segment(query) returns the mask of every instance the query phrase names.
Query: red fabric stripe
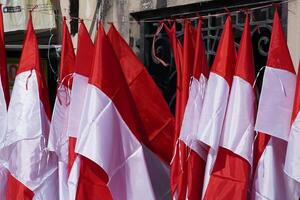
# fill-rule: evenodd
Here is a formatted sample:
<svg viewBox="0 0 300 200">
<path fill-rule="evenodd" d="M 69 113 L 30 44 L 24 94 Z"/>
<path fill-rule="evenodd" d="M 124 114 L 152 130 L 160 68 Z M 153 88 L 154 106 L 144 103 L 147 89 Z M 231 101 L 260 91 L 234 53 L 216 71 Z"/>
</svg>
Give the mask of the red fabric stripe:
<svg viewBox="0 0 300 200">
<path fill-rule="evenodd" d="M 250 164 L 246 160 L 230 151 L 224 148 L 220 147 L 218 153 L 216 161 L 209 182 L 204 198 L 205 200 L 211 199 L 226 200 L 230 199 L 239 200 L 246 200 L 249 187 L 249 176 L 251 171 Z"/>
<path fill-rule="evenodd" d="M 80 157 L 80 173 L 76 196 L 76 200 L 97 200 L 102 199 L 107 200 L 111 200 L 113 199 L 108 187 L 107 186 L 108 178 L 104 170 L 95 163 L 88 159 L 84 157 Z"/>
<path fill-rule="evenodd" d="M 293 111 L 291 119 L 291 124 L 293 123 L 296 118 L 298 113 L 300 110 L 300 73 L 298 73 L 297 77 L 296 90 L 294 100 Z M 299 61 L 299 65 L 298 69 L 300 69 L 300 63 Z"/>
<path fill-rule="evenodd" d="M 75 65 L 75 72 L 79 74 L 84 76 L 89 77 L 90 73 L 92 69 L 93 60 L 94 52 L 94 46 L 87 30 L 82 20 L 81 19 L 78 35 L 78 41 L 76 58 Z"/>
<path fill-rule="evenodd" d="M 271 136 L 264 133 L 258 132 L 258 134 L 254 143 L 254 154 L 253 171 L 253 175 L 254 175 L 260 158 L 264 151 L 271 137 Z"/>
<path fill-rule="evenodd" d="M 71 169 L 76 158 L 75 148 L 76 144 L 77 138 L 71 137 L 69 137 L 68 153 L 68 171 L 70 174 Z"/>
<path fill-rule="evenodd" d="M 32 200 L 34 196 L 34 193 L 25 186 L 11 175 L 9 173 L 8 177 L 7 188 L 6 194 L 7 200 Z"/>
<path fill-rule="evenodd" d="M 193 72 L 193 76 L 197 79 L 199 79 L 201 74 L 203 74 L 207 79 L 209 75 L 209 69 L 206 56 L 205 53 L 205 49 L 202 36 L 202 22 L 203 21 L 199 20 L 197 27 L 196 37 L 195 42 L 196 43 L 195 48 L 195 54 Z"/>
<path fill-rule="evenodd" d="M 4 27 L 3 20 L 2 5 L 0 5 L 0 44 L 0 72 L 2 87 L 4 94 L 4 95 L 6 102 L 6 108 L 8 108 L 8 106 L 10 98 L 9 86 L 7 69 L 6 56 L 5 44 Z"/>
<path fill-rule="evenodd" d="M 71 86 L 72 81 L 69 79 L 71 78 L 70 74 L 73 73 L 73 69 L 75 64 L 75 55 L 73 46 L 70 33 L 69 32 L 66 22 L 66 19 L 64 19 L 63 22 L 62 47 L 61 54 L 60 73 L 59 81 L 65 81 L 61 84 L 64 84 L 66 87 Z M 65 77 L 69 74 L 68 78 Z M 62 79 L 67 78 L 64 80 Z M 70 84 L 67 83 L 69 82 Z"/>
<path fill-rule="evenodd" d="M 174 160 L 171 167 L 170 175 L 171 179 L 170 178 L 171 184 L 171 190 L 174 196 L 176 192 L 176 199 L 182 200 L 181 199 L 186 199 L 187 179 L 187 164 L 186 160 L 187 150 L 185 143 L 180 140 L 179 140 Z"/>
<path fill-rule="evenodd" d="M 203 182 L 204 182 L 205 167 L 206 163 L 195 151 L 191 150 L 190 155 L 188 159 L 188 199 L 191 200 L 197 200 L 201 199 L 202 195 Z"/>
<path fill-rule="evenodd" d="M 252 85 L 254 84 L 255 76 L 255 70 L 253 52 L 251 36 L 249 21 L 249 14 L 248 16 L 247 14 L 242 37 L 240 44 L 240 47 L 236 64 L 235 75 L 240 77 Z"/>
<path fill-rule="evenodd" d="M 224 28 L 218 47 L 214 61 L 212 66 L 211 71 L 219 75 L 225 79 L 230 87 L 231 87 L 233 75 L 234 75 L 235 66 L 236 52 L 234 42 L 233 32 L 232 27 L 231 18 L 229 15 L 224 26 Z"/>
<path fill-rule="evenodd" d="M 269 51 L 268 55 L 267 66 L 279 69 L 290 71 L 290 72 L 295 74 L 295 70 L 293 66 L 292 60 L 289 52 L 287 44 L 281 24 L 279 16 L 277 9 L 275 10 L 272 31 L 271 39 L 270 44 Z"/>
</svg>

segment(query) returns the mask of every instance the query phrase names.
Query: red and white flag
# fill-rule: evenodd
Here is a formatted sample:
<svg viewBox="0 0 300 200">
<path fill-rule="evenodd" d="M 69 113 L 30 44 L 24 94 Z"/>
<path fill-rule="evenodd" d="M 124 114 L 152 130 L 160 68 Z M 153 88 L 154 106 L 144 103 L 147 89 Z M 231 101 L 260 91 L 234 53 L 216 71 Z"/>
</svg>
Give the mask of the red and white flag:
<svg viewBox="0 0 300 200">
<path fill-rule="evenodd" d="M 9 91 L 9 87 L 7 70 L 6 57 L 5 43 L 4 30 L 3 20 L 2 5 L 0 5 L 0 141 L 4 141 L 6 139 L 2 137 L 4 137 L 7 129 L 7 112 L 9 101 L 10 94 Z M 5 199 L 6 193 L 6 187 L 7 181 L 8 171 L 2 164 L 1 158 L 0 160 L 0 199 Z M 0 143 L 0 147 L 2 146 Z"/>
<path fill-rule="evenodd" d="M 300 147 L 300 128 L 299 130 L 300 122 L 300 118 L 299 114 L 300 108 L 300 74 L 298 71 L 297 80 L 296 91 L 294 100 L 294 104 L 293 109 L 291 121 L 291 128 L 289 137 L 287 150 L 285 164 L 284 170 L 286 174 L 295 180 L 299 183 L 300 183 L 300 157 L 299 153 Z M 299 61 L 299 65 L 298 70 L 300 67 L 300 63 Z"/>
<path fill-rule="evenodd" d="M 259 104 L 257 117 L 255 126 L 255 130 L 259 132 L 256 141 L 255 150 L 254 155 L 255 165 L 252 189 L 252 199 L 298 199 L 299 195 L 296 182 L 285 174 L 283 170 L 289 133 L 296 82 L 296 76 L 284 35 L 277 10 L 275 10 L 274 19 L 268 57 L 267 64 L 265 68 L 263 83 Z"/>
<path fill-rule="evenodd" d="M 29 198 L 38 199 L 48 199 L 50 195 L 52 199 L 58 199 L 58 195 L 57 164 L 57 158 L 55 154 L 48 151 L 47 146 L 51 113 L 46 83 L 43 76 L 43 72 L 41 68 L 37 41 L 32 24 L 31 12 L 30 16 L 22 52 L 10 102 L 8 112 L 8 120 L 7 131 L 1 144 L 0 157 L 5 161 L 4 164 L 9 171 L 11 175 L 7 188 L 7 196 L 11 199 L 25 199 Z"/>
<path fill-rule="evenodd" d="M 97 36 L 93 68 L 89 80 L 80 127 L 81 136 L 77 138 L 76 151 L 80 160 L 76 159 L 74 163 L 73 168 L 80 166 L 80 172 L 77 190 L 77 199 L 128 199 L 132 200 L 139 199 L 155 199 L 143 152 L 143 148 L 139 141 L 143 136 L 143 127 L 140 121 L 139 115 L 120 65 L 102 25 L 100 25 Z"/>
<path fill-rule="evenodd" d="M 161 92 L 144 66 L 140 61 L 127 43 L 113 25 L 111 25 L 108 34 L 109 39 L 112 46 L 121 66 L 123 72 L 139 114 L 144 130 L 142 141 L 139 141 L 144 145 L 144 151 L 154 191 L 155 191 L 156 199 L 161 199 L 170 195 L 169 174 L 167 170 L 172 157 L 173 149 L 173 143 L 175 135 L 174 126 L 174 118 Z M 153 153 L 151 153 L 146 149 L 150 149 Z"/>
<path fill-rule="evenodd" d="M 249 16 L 247 15 L 236 64 L 235 72 L 232 84 L 224 123 L 219 145 L 220 147 L 218 151 L 217 156 L 205 195 L 205 199 L 247 199 L 249 188 L 252 161 L 253 159 L 252 147 L 255 134 L 254 131 L 254 127 L 256 111 L 255 112 L 256 106 L 255 93 L 253 87 L 255 76 L 255 71 L 251 35 L 249 23 Z"/>
<path fill-rule="evenodd" d="M 203 44 L 201 29 L 202 25 L 202 21 L 200 19 L 194 36 L 192 36 L 189 42 L 195 44 L 194 48 L 188 46 L 184 46 L 185 54 L 191 54 L 191 52 L 195 51 L 194 59 L 190 59 L 188 64 L 193 66 L 192 76 L 190 82 L 189 96 L 188 99 L 184 115 L 180 134 L 179 138 L 184 142 L 187 148 L 186 150 L 188 163 L 184 160 L 184 164 L 187 165 L 186 172 L 186 176 L 187 181 L 185 187 L 187 188 L 186 195 L 188 199 L 200 199 L 203 184 L 206 158 L 207 153 L 197 141 L 196 137 L 198 129 L 198 124 L 200 117 L 205 92 L 206 84 L 208 78 L 209 70 L 205 53 L 204 42 Z M 185 44 L 188 44 L 188 41 L 185 41 Z M 190 49 L 187 52 L 186 48 Z"/>
<path fill-rule="evenodd" d="M 72 80 L 73 71 L 75 62 L 75 55 L 70 34 L 66 22 L 66 18 L 63 21 L 62 46 L 61 55 L 60 70 L 59 79 L 56 98 L 52 117 L 50 129 L 48 146 L 49 150 L 55 152 L 58 157 L 58 163 L 59 185 L 59 195 L 60 199 L 69 199 L 68 194 L 68 189 L 67 185 L 68 181 L 68 143 L 69 137 L 67 131 L 69 113 L 70 101 L 71 101 L 70 96 Z"/>
<path fill-rule="evenodd" d="M 206 90 L 201 114 L 197 134 L 197 138 L 204 148 L 209 148 L 209 152 L 207 156 L 205 171 L 205 176 L 204 180 L 202 196 L 204 196 L 209 182 L 210 177 L 217 154 L 218 151 L 220 138 L 226 111 L 229 94 L 232 83 L 234 72 L 235 66 L 236 52 L 234 42 L 231 18 L 232 17 L 228 16 L 224 26 L 224 29 L 221 37 L 216 55 L 209 77 Z"/>
<path fill-rule="evenodd" d="M 73 76 L 72 86 L 69 109 L 67 132 L 69 138 L 68 143 L 68 169 L 70 174 L 68 179 L 69 199 L 75 199 L 77 187 L 79 168 L 72 169 L 73 162 L 75 161 L 76 155 L 75 151 L 76 139 L 80 134 L 79 127 L 80 121 L 83 111 L 83 106 L 86 94 L 88 83 L 89 76 L 92 69 L 92 65 L 94 54 L 94 46 L 85 25 L 81 19 L 78 35 L 78 39 L 77 52 L 75 60 L 75 64 Z"/>
<path fill-rule="evenodd" d="M 188 148 L 185 142 L 180 136 L 181 127 L 183 122 L 184 114 L 188 101 L 190 80 L 192 76 L 193 71 L 193 67 L 195 52 L 195 41 L 193 41 L 195 34 L 195 30 L 190 21 L 186 20 L 184 23 L 184 45 L 182 53 L 182 62 L 180 68 L 177 67 L 177 79 L 176 102 L 175 129 L 175 138 L 176 140 L 174 153 L 174 157 L 171 163 L 171 185 L 173 197 L 177 199 L 182 199 L 186 198 L 187 192 L 187 153 Z M 182 138 L 186 139 L 185 137 Z"/>
</svg>

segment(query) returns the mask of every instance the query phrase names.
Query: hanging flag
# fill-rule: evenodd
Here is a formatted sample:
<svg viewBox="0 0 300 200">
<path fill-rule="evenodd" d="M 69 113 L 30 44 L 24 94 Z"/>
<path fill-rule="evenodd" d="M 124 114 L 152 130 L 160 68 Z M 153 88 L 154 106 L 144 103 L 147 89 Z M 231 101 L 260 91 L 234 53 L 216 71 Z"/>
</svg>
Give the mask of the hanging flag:
<svg viewBox="0 0 300 200">
<path fill-rule="evenodd" d="M 83 112 L 80 124 L 80 130 L 81 134 L 76 143 L 76 152 L 80 158 L 80 172 L 77 193 L 77 199 L 128 199 L 132 200 L 139 199 L 155 199 L 145 161 L 142 146 L 139 142 L 143 136 L 144 130 L 136 107 L 120 65 L 102 25 L 100 25 L 97 36 L 95 53 L 93 65 L 93 70 L 90 76 Z M 87 174 L 85 168 L 93 168 L 93 174 Z M 79 164 L 75 160 L 74 167 Z M 103 185 L 108 186 L 109 192 Z"/>
<path fill-rule="evenodd" d="M 190 21 L 186 20 L 184 23 L 184 45 L 182 53 L 182 62 L 180 67 L 180 71 L 177 71 L 177 78 L 178 82 L 176 94 L 176 103 L 175 126 L 175 144 L 174 157 L 171 164 L 171 186 L 173 197 L 177 199 L 182 199 L 186 198 L 187 180 L 187 167 L 186 156 L 187 148 L 185 143 L 180 138 L 180 131 L 184 114 L 185 109 L 188 99 L 190 79 L 192 77 L 193 69 L 195 42 L 193 41 L 194 29 Z"/>
<path fill-rule="evenodd" d="M 231 89 L 224 123 L 217 156 L 205 195 L 205 199 L 247 199 L 249 188 L 250 190 L 249 184 L 251 171 L 251 167 L 253 158 L 252 153 L 252 148 L 254 136 L 255 109 L 256 108 L 255 93 L 253 87 L 255 76 L 255 71 L 251 35 L 249 23 L 249 16 L 247 15 L 243 33 L 241 38 L 240 47 L 237 59 L 235 71 Z"/>
<path fill-rule="evenodd" d="M 57 158 L 55 154 L 48 151 L 47 146 L 49 128 L 51 113 L 46 84 L 43 75 L 41 68 L 37 42 L 32 23 L 31 12 L 30 14 L 27 31 L 17 74 L 8 111 L 8 120 L 7 131 L 3 141 L 1 141 L 0 154 L 1 159 L 5 161 L 4 164 L 9 171 L 11 175 L 8 181 L 7 192 L 7 196 L 11 199 L 25 199 L 34 197 L 36 199 L 46 199 L 50 196 L 54 199 L 58 199 L 57 181 Z"/>
<path fill-rule="evenodd" d="M 169 174 L 166 170 L 171 160 L 173 151 L 173 143 L 175 135 L 174 128 L 174 118 L 161 92 L 146 69 L 126 42 L 115 28 L 112 24 L 108 33 L 109 40 L 112 46 L 121 66 L 135 104 L 138 110 L 144 130 L 143 137 L 141 143 L 145 145 L 158 156 L 154 156 L 146 150 L 145 155 L 147 162 L 148 169 L 152 179 L 153 188 L 157 199 L 161 199 L 170 191 L 169 180 Z M 159 156 L 160 160 L 156 158 Z"/>
<path fill-rule="evenodd" d="M 201 199 L 202 185 L 203 185 L 206 157 L 207 153 L 197 141 L 196 139 L 198 124 L 200 117 L 205 92 L 206 84 L 209 72 L 201 30 L 202 30 L 202 22 L 203 21 L 199 20 L 196 31 L 196 34 L 190 39 L 189 43 L 193 42 L 195 45 L 194 49 L 195 53 L 194 59 L 189 61 L 188 65 L 192 65 L 193 61 L 193 71 L 192 76 L 190 82 L 189 97 L 187 103 L 185 111 L 180 134 L 180 139 L 184 142 L 187 147 L 186 153 L 187 155 L 187 161 L 188 161 L 186 170 L 187 172 L 187 185 L 184 187 L 187 187 L 187 198 L 192 200 L 193 199 Z M 185 50 L 186 54 L 192 54 L 188 51 L 194 51 L 190 46 L 190 50 Z"/>
<path fill-rule="evenodd" d="M 277 10 L 275 10 L 274 19 L 270 44 L 267 65 L 265 68 L 263 83 L 259 104 L 257 117 L 255 126 L 255 130 L 259 131 L 256 143 L 255 155 L 256 167 L 253 176 L 252 199 L 298 199 L 300 194 L 296 184 L 285 174 L 283 170 L 286 152 L 287 140 L 289 135 L 292 110 L 296 81 L 296 76 L 284 35 Z"/>
<path fill-rule="evenodd" d="M 3 16 L 2 9 L 2 5 L 0 5 L 0 141 L 4 141 L 5 139 L 4 137 L 6 133 L 7 125 L 7 112 L 9 101 L 10 94 L 9 91 L 9 87 L 7 70 L 6 57 L 5 42 L 4 31 Z M 1 158 L 0 160 L 0 199 L 5 199 L 8 171 L 2 164 Z"/>
<path fill-rule="evenodd" d="M 57 92 L 51 123 L 50 129 L 48 146 L 49 150 L 55 152 L 58 157 L 59 188 L 59 199 L 69 199 L 68 194 L 67 180 L 68 180 L 68 141 L 69 137 L 68 136 L 67 129 L 69 113 L 70 101 L 71 101 L 70 96 L 72 80 L 73 71 L 75 60 L 75 55 L 70 34 L 66 22 L 66 18 L 64 18 L 63 22 L 62 45 L 61 56 L 60 71 Z"/>
<path fill-rule="evenodd" d="M 209 77 L 206 90 L 201 114 L 197 134 L 197 138 L 204 148 L 210 148 L 207 157 L 205 171 L 205 177 L 204 179 L 202 196 L 204 196 L 207 188 L 210 177 L 217 154 L 219 146 L 219 142 L 220 138 L 226 111 L 229 94 L 232 83 L 234 72 L 235 66 L 236 52 L 234 44 L 233 32 L 232 27 L 231 18 L 232 17 L 228 16 L 224 26 L 224 28 L 219 44 L 216 55 Z"/>
<path fill-rule="evenodd" d="M 172 144 L 174 140 L 174 118 L 161 92 L 143 65 L 138 59 L 132 50 L 118 32 L 112 24 L 108 33 L 111 44 L 120 63 L 128 85 L 135 102 L 135 104 L 138 110 L 144 126 L 145 130 L 144 136 L 146 141 L 141 141 L 146 145 L 165 162 L 169 164 L 172 158 L 173 148 Z"/>
<path fill-rule="evenodd" d="M 287 150 L 284 170 L 286 173 L 288 175 L 299 183 L 300 183 L 300 169 L 299 162 L 300 164 L 299 147 L 300 142 L 299 133 L 299 128 L 300 119 L 299 121 L 300 101 L 300 73 L 298 73 L 297 78 L 296 90 L 292 115 L 291 122 L 291 128 L 289 137 Z M 300 63 L 299 61 L 299 65 L 298 70 L 300 67 Z"/>
<path fill-rule="evenodd" d="M 77 187 L 77 180 L 79 172 L 79 168 L 73 169 L 72 166 L 74 162 L 76 157 L 75 151 L 76 139 L 80 136 L 79 125 L 83 110 L 83 106 L 86 94 L 88 83 L 88 78 L 92 69 L 92 65 L 94 53 L 94 47 L 93 43 L 83 21 L 81 19 L 78 35 L 77 52 L 75 60 L 75 64 L 73 76 L 71 95 L 70 99 L 72 99 L 69 106 L 69 111 L 67 131 L 66 131 L 69 137 L 68 144 L 68 169 L 70 173 L 71 169 L 73 170 L 73 175 L 71 172 L 68 179 L 69 197 L 71 199 L 75 199 Z"/>
</svg>

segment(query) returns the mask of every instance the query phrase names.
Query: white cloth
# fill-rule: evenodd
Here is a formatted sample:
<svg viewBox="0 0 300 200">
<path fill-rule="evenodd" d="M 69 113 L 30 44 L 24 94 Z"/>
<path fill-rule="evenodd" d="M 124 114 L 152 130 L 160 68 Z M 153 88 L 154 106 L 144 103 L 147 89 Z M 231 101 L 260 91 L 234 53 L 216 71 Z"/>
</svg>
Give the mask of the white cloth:
<svg viewBox="0 0 300 200">
<path fill-rule="evenodd" d="M 229 98 L 224 125 L 220 141 L 220 146 L 230 150 L 236 154 L 244 158 L 251 166 L 253 158 L 253 141 L 255 133 L 254 132 L 254 115 L 256 114 L 255 109 L 255 96 L 253 87 L 246 81 L 240 77 L 234 76 Z"/>
<path fill-rule="evenodd" d="M 264 73 L 263 88 L 262 88 L 256 122 L 255 126 L 255 130 L 258 131 L 269 134 L 269 135 L 280 138 L 287 141 L 288 139 L 290 128 L 290 122 L 292 111 L 296 82 L 296 75 L 286 70 L 272 68 L 267 66 Z"/>
<path fill-rule="evenodd" d="M 49 130 L 49 120 L 46 114 L 40 99 L 36 73 L 34 69 L 32 72 L 28 71 L 18 74 L 16 78 L 8 110 L 8 125 L 4 140 L 0 141 L 1 148 L 0 153 L 1 160 L 4 160 L 4 165 L 10 172 L 12 176 L 13 176 L 33 192 L 37 191 L 41 188 L 46 192 L 46 188 L 50 192 L 57 192 L 56 184 L 44 186 L 42 187 L 42 185 L 51 179 L 57 171 L 57 156 L 47 150 L 47 141 Z"/>
<path fill-rule="evenodd" d="M 179 138 L 180 139 L 190 148 L 196 152 L 202 159 L 206 160 L 206 149 L 197 142 L 197 137 L 198 126 L 202 109 L 205 92 L 207 80 L 201 73 L 200 79 L 198 80 L 194 78 L 192 78 L 190 87 L 189 92 L 189 96 L 186 107 L 182 124 L 182 126 Z"/>
<path fill-rule="evenodd" d="M 289 138 L 287 151 L 286 156 L 285 165 L 284 169 L 287 174 L 288 175 L 299 183 L 300 183 L 300 153 L 299 155 L 300 149 L 300 116 L 298 112 L 297 116 L 292 125 Z"/>
<path fill-rule="evenodd" d="M 70 90 L 62 84 L 57 91 L 57 95 L 53 111 L 50 129 L 48 145 L 48 150 L 55 152 L 59 160 L 58 164 L 59 190 L 59 195 L 60 199 L 69 199 L 68 194 L 69 194 L 67 185 L 68 181 L 68 159 L 69 137 L 67 131 L 69 113 L 70 97 Z"/>
<path fill-rule="evenodd" d="M 128 127 L 122 118 L 114 104 L 104 93 L 93 85 L 88 85 L 87 94 L 80 125 L 81 136 L 77 139 L 76 150 L 77 153 L 88 158 L 99 165 L 107 174 L 109 178 L 108 186 L 114 199 L 126 199 L 134 200 L 147 199 L 151 200 L 155 198 L 143 153 L 143 149 L 142 146 Z"/>
</svg>

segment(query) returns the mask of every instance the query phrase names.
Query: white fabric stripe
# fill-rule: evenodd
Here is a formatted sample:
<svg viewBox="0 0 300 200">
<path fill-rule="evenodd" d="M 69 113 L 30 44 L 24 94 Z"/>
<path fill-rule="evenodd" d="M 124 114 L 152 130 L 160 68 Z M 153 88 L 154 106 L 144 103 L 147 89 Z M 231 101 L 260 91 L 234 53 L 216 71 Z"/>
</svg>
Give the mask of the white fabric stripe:
<svg viewBox="0 0 300 200">
<path fill-rule="evenodd" d="M 205 160 L 206 160 L 206 151 L 197 141 L 196 135 L 197 135 L 199 121 L 203 103 L 206 85 L 207 79 L 201 73 L 200 79 L 198 80 L 194 78 L 191 79 L 190 89 L 189 90 L 189 98 L 186 107 L 182 124 L 182 126 L 179 139 L 180 139 L 190 148 L 197 152 L 200 157 Z"/>
<path fill-rule="evenodd" d="M 133 200 L 148 199 L 150 200 L 155 199 L 150 179 L 145 161 L 141 144 L 138 141 L 125 123 L 111 100 L 101 91 L 93 85 L 88 85 L 87 94 L 80 126 L 80 132 L 81 134 L 77 141 L 76 148 L 76 152 L 88 158 L 96 163 L 105 170 L 109 178 L 109 187 L 114 199 L 127 199 Z"/>
<path fill-rule="evenodd" d="M 286 157 L 284 170 L 290 177 L 294 179 L 298 182 L 300 183 L 300 136 L 300 116 L 299 111 L 297 115 L 297 116 L 292 125 L 290 134 L 289 139 Z"/>
<path fill-rule="evenodd" d="M 69 116 L 70 95 L 70 90 L 64 86 L 62 84 L 62 87 L 58 88 L 54 107 L 52 117 L 49 136 L 48 147 L 49 151 L 54 151 L 57 155 L 60 161 L 61 161 L 67 164 L 68 162 L 68 143 L 69 137 L 67 133 L 68 120 Z"/>
<path fill-rule="evenodd" d="M 54 107 L 52 117 L 49 136 L 48 147 L 49 150 L 55 152 L 58 157 L 59 162 L 58 163 L 58 177 L 59 185 L 58 183 L 59 193 L 59 199 L 69 199 L 68 194 L 69 194 L 67 185 L 68 179 L 68 157 L 69 137 L 67 131 L 68 122 L 69 114 L 70 100 L 71 102 L 70 95 L 70 90 L 62 84 L 58 89 Z"/>
<path fill-rule="evenodd" d="M 299 182 L 298 184 L 290 178 L 284 173 L 283 168 L 287 143 L 285 141 L 275 137 L 271 137 L 271 138 L 262 155 L 258 163 L 253 182 L 252 191 L 252 195 L 251 199 L 256 200 L 284 200 L 282 199 L 298 200 L 300 195 L 299 190 Z"/>
<path fill-rule="evenodd" d="M 68 200 L 69 198 L 68 180 L 68 175 L 69 177 L 68 171 L 68 167 L 67 163 L 60 161 L 58 161 L 58 183 L 59 199 L 64 200 Z"/>
<path fill-rule="evenodd" d="M 229 94 L 230 89 L 228 84 L 226 80 L 222 77 L 215 73 L 211 72 L 208 81 L 204 99 L 203 106 L 200 118 L 197 134 L 197 138 L 201 143 L 210 146 L 209 151 L 207 157 L 205 170 L 205 174 L 203 186 L 202 198 L 204 197 L 209 181 L 210 177 L 216 158 L 219 146 L 219 142 L 223 125 Z"/>
<path fill-rule="evenodd" d="M 0 80 L 0 142 L 5 140 L 5 136 L 7 129 L 7 109 L 6 102 L 3 90 L 1 79 Z M 1 157 L 0 160 L 0 199 L 5 199 L 6 193 L 7 178 L 7 174 L 8 170 L 2 165 Z M 2 146 L 0 143 L 0 147 Z"/>
<path fill-rule="evenodd" d="M 260 98 L 258 112 L 255 126 L 255 130 L 258 131 L 269 134 L 269 135 L 283 139 L 287 141 L 288 139 L 290 128 L 290 122 L 292 111 L 294 97 L 295 93 L 296 79 L 296 75 L 288 71 L 279 69 L 272 68 L 267 66 L 265 69 L 264 76 L 263 85 Z"/>
<path fill-rule="evenodd" d="M 220 141 L 220 146 L 230 150 L 236 154 L 242 157 L 248 161 L 250 165 L 252 165 L 253 155 L 253 141 L 255 133 L 254 134 L 255 102 L 255 96 L 253 87 L 248 82 L 243 79 L 239 77 L 235 76 L 232 85 L 225 118 L 224 125 Z"/>
<path fill-rule="evenodd" d="M 79 132 L 79 128 L 80 120 L 83 110 L 83 108 L 88 82 L 88 77 L 83 76 L 75 73 L 73 77 L 71 96 L 72 102 L 71 100 L 69 111 L 69 121 L 67 129 L 67 134 L 68 132 L 69 136 L 77 138 Z"/>
<path fill-rule="evenodd" d="M 0 153 L 0 157 L 5 161 L 4 166 L 9 170 L 12 175 L 32 191 L 38 188 L 56 172 L 57 168 L 57 159 L 55 155 L 48 152 L 46 147 L 49 130 L 49 121 L 39 97 L 37 78 L 35 70 L 31 70 L 33 72 L 27 71 L 17 75 L 14 86 L 10 102 L 8 113 L 8 129 L 4 138 L 1 142 L 2 147 Z"/>
<path fill-rule="evenodd" d="M 204 99 L 203 106 L 201 114 L 197 134 L 197 139 L 201 142 L 205 143 L 207 145 L 212 149 L 217 150 L 219 145 L 219 141 L 224 119 L 227 105 L 227 102 L 229 94 L 229 90 L 230 90 L 229 86 L 224 78 L 212 72 L 211 71 L 208 81 Z"/>
<path fill-rule="evenodd" d="M 58 181 L 58 170 L 57 170 L 49 176 L 46 181 L 44 181 L 42 185 L 38 188 L 33 191 L 34 193 L 34 195 L 33 200 L 49 200 L 49 196 L 51 200 L 68 200 L 59 198 L 59 193 L 58 184 L 57 179 Z"/>
<path fill-rule="evenodd" d="M 4 167 L 1 165 L 0 166 L 0 199 L 6 199 L 6 194 L 7 180 L 8 170 Z"/>
</svg>

